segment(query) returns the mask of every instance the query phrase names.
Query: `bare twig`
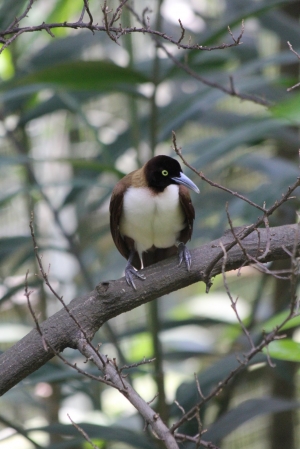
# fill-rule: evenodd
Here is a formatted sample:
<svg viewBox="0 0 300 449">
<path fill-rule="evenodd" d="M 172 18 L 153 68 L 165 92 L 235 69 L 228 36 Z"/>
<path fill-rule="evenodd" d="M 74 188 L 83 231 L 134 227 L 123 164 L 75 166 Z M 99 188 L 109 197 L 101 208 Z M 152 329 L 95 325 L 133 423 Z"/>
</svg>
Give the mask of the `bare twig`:
<svg viewBox="0 0 300 449">
<path fill-rule="evenodd" d="M 269 106 L 272 104 L 263 98 L 259 97 L 256 95 L 243 93 L 239 93 L 234 89 L 225 87 L 222 85 L 200 75 L 194 71 L 186 64 L 177 59 L 166 47 L 166 46 L 159 42 L 155 44 L 160 48 L 161 48 L 171 61 L 178 67 L 185 71 L 186 73 L 207 86 L 217 89 L 223 92 L 228 95 L 238 98 L 242 100 L 250 101 L 263 106 Z M 203 47 L 200 48 L 203 49 Z"/>
<path fill-rule="evenodd" d="M 87 433 L 77 424 L 72 420 L 69 414 L 67 414 L 67 415 L 71 422 L 74 427 L 82 434 L 85 439 L 93 448 L 94 449 L 99 449 L 99 447 L 93 443 L 93 442 L 89 437 Z"/>
<path fill-rule="evenodd" d="M 291 311 L 287 317 L 283 320 L 281 324 L 277 326 L 269 333 L 263 336 L 262 341 L 257 345 L 249 350 L 249 352 L 243 355 L 243 359 L 242 361 L 238 359 L 239 365 L 228 374 L 206 397 L 199 402 L 193 407 L 181 418 L 171 427 L 171 431 L 174 432 L 184 423 L 194 418 L 198 410 L 206 403 L 214 397 L 216 397 L 229 382 L 241 371 L 246 367 L 253 358 L 256 355 L 269 345 L 273 341 L 275 340 L 279 332 L 286 323 L 293 317 L 293 313 Z"/>
<path fill-rule="evenodd" d="M 93 17 L 90 11 L 89 6 L 89 0 L 83 0 L 84 2 L 84 7 L 88 15 L 90 20 L 89 19 L 89 24 L 87 25 L 91 26 L 93 22 Z"/>
<path fill-rule="evenodd" d="M 42 343 L 45 351 L 51 350 L 53 353 L 55 355 L 63 361 L 63 363 L 76 370 L 80 374 L 84 375 L 84 376 L 89 378 L 106 384 L 115 388 L 116 388 L 112 383 L 105 379 L 100 377 L 95 376 L 79 368 L 76 363 L 73 364 L 63 357 L 49 341 L 45 336 L 39 323 L 38 318 L 31 304 L 30 297 L 33 292 L 28 290 L 28 276 L 29 272 L 27 271 L 25 278 L 25 292 L 24 294 L 27 300 L 28 307 L 31 314 L 35 323 L 36 328 L 42 339 Z"/>
<path fill-rule="evenodd" d="M 269 208 L 267 210 L 265 206 L 261 207 L 251 202 L 247 198 L 230 191 L 231 195 L 237 196 L 243 200 L 264 212 L 262 216 L 258 218 L 256 222 L 248 226 L 243 228 L 238 234 L 233 242 L 226 246 L 226 251 L 228 251 L 234 246 L 238 243 L 237 236 L 240 241 L 244 239 L 260 226 L 261 224 L 265 223 L 265 220 L 277 210 L 283 203 L 287 201 L 291 198 L 291 194 L 294 190 L 300 186 L 300 177 L 298 177 L 294 184 L 288 188 L 286 192 L 282 196 L 280 200 L 276 200 L 274 204 Z M 187 162 L 183 156 L 180 148 L 177 147 L 176 134 L 173 130 L 172 135 L 173 147 L 176 154 L 180 157 L 184 164 L 188 167 L 202 179 L 206 180 L 203 174 L 189 164 Z M 210 274 L 212 270 L 215 265 L 223 256 L 223 252 L 220 252 L 218 256 L 211 262 L 205 274 L 208 289 L 210 285 Z M 209 184 L 221 189 L 225 190 L 223 187 L 215 183 L 209 182 Z"/>
<path fill-rule="evenodd" d="M 252 101 L 253 102 L 265 106 L 270 106 L 271 103 L 264 99 L 255 95 L 239 93 L 234 89 L 232 77 L 230 80 L 230 88 L 227 88 L 218 83 L 212 81 L 199 75 L 199 74 L 195 72 L 186 64 L 180 61 L 157 39 L 158 35 L 155 33 L 151 33 L 152 37 L 155 41 L 157 47 L 161 48 L 172 62 L 178 67 L 184 70 L 188 74 L 205 85 L 220 90 L 228 95 L 236 97 L 242 100 Z M 160 36 L 173 43 L 176 43 L 177 47 L 181 49 L 189 49 L 206 50 L 210 51 L 218 49 L 223 49 L 233 47 L 241 44 L 241 39 L 243 35 L 245 27 L 244 26 L 244 21 L 242 21 L 241 32 L 237 38 L 234 37 L 229 27 L 228 26 L 229 33 L 233 40 L 233 44 L 224 44 L 213 47 L 208 47 L 197 44 L 193 45 L 190 44 L 186 45 L 181 44 L 184 29 L 180 20 L 179 21 L 182 32 L 182 34 L 179 41 L 175 42 L 171 39 L 167 38 L 164 34 Z M 142 25 L 147 26 L 144 17 L 142 19 L 131 6 L 127 5 L 127 7 Z"/>
<path fill-rule="evenodd" d="M 196 174 L 203 180 L 213 187 L 215 187 L 228 193 L 244 201 L 263 212 L 265 212 L 266 208 L 258 205 L 239 193 L 212 181 L 204 175 L 202 171 L 199 171 L 189 164 L 183 156 L 182 153 L 182 148 L 177 146 L 177 142 L 176 135 L 175 131 L 172 131 L 172 137 L 173 149 L 175 152 L 181 159 L 186 166 Z"/>
<path fill-rule="evenodd" d="M 182 406 L 181 406 L 177 400 L 174 400 L 175 405 L 180 409 L 183 415 L 186 413 L 186 412 Z"/>
<path fill-rule="evenodd" d="M 103 13 L 104 19 L 105 30 L 110 39 L 113 41 L 118 45 L 120 45 L 117 40 L 116 36 L 112 34 L 110 25 L 109 24 L 108 14 L 113 11 L 111 10 L 109 10 L 107 5 L 107 1 L 105 0 L 104 3 L 103 7 L 101 9 Z"/>
<path fill-rule="evenodd" d="M 230 35 L 232 38 L 232 39 L 237 45 L 241 43 L 241 40 L 245 30 L 245 27 L 244 20 L 242 20 L 241 29 L 239 36 L 236 39 L 234 36 L 229 26 L 228 27 L 228 31 Z"/>
<path fill-rule="evenodd" d="M 289 47 L 290 50 L 296 55 L 299 60 L 300 60 L 300 56 L 293 48 L 290 42 L 288 40 L 287 43 Z"/>
<path fill-rule="evenodd" d="M 289 88 L 287 88 L 288 93 L 289 92 L 296 88 L 300 86 L 300 82 L 296 84 Z"/>
<path fill-rule="evenodd" d="M 157 397 L 158 397 L 159 393 L 156 393 L 153 398 L 149 401 L 147 401 L 148 406 L 149 405 L 154 402 Z"/>
<path fill-rule="evenodd" d="M 183 442 L 187 441 L 193 442 L 199 445 L 204 447 L 208 449 L 221 449 L 212 443 L 202 440 L 202 438 L 199 442 L 199 435 L 192 437 L 188 435 L 180 433 L 176 433 L 175 436 L 177 440 Z"/>
<path fill-rule="evenodd" d="M 241 39 L 244 29 L 242 24 L 241 32 L 238 38 L 234 38 L 233 34 L 230 32 L 233 42 L 228 44 L 222 44 L 214 46 L 204 46 L 197 44 L 181 44 L 184 33 L 182 24 L 180 23 L 182 34 L 178 41 L 164 33 L 150 28 L 149 21 L 146 17 L 146 13 L 150 11 L 147 7 L 143 12 L 142 17 L 139 17 L 137 13 L 127 4 L 127 0 L 123 0 L 109 19 L 108 15 L 113 11 L 108 9 L 106 0 L 103 7 L 101 8 L 104 16 L 104 25 L 93 24 L 94 20 L 88 5 L 88 0 L 83 0 L 84 6 L 77 22 L 69 22 L 43 23 L 39 25 L 20 27 L 19 23 L 27 15 L 35 0 L 29 0 L 28 4 L 23 14 L 12 22 L 6 30 L 0 32 L 0 41 L 4 44 L 0 50 L 0 54 L 6 48 L 18 37 L 24 33 L 30 33 L 44 30 L 53 36 L 51 30 L 57 28 L 88 29 L 94 32 L 106 32 L 112 41 L 118 44 L 117 40 L 121 36 L 126 34 L 139 33 L 148 34 L 164 40 L 175 45 L 180 49 L 191 50 L 211 51 L 229 48 L 241 44 Z M 143 25 L 142 27 L 116 27 L 112 25 L 119 20 L 122 12 L 122 8 L 125 4 L 135 16 Z M 86 23 L 83 21 L 85 11 L 87 12 L 89 19 Z M 7 38 L 10 34 L 13 37 Z"/>
<path fill-rule="evenodd" d="M 287 43 L 288 45 L 290 50 L 296 55 L 299 60 L 300 60 L 300 56 L 299 53 L 294 50 L 290 42 L 288 40 Z M 300 86 L 300 82 L 287 89 L 288 93 L 289 92 L 296 88 Z"/>
<path fill-rule="evenodd" d="M 89 8 L 88 0 L 83 0 L 84 4 L 79 20 L 74 23 L 69 22 L 53 23 L 24 27 L 19 27 L 20 20 L 26 17 L 35 0 L 29 0 L 28 4 L 23 14 L 12 22 L 6 30 L 0 32 L 0 41 L 5 45 L 1 48 L 0 52 L 9 45 L 19 36 L 24 33 L 46 30 L 49 34 L 51 29 L 56 28 L 69 28 L 80 29 L 89 28 L 92 32 L 99 31 L 105 31 L 112 40 L 117 44 L 117 40 L 121 35 L 133 33 L 147 33 L 165 40 L 175 45 L 179 48 L 187 50 L 196 50 L 210 51 L 228 48 L 239 45 L 244 31 L 244 24 L 242 21 L 241 33 L 236 39 L 229 28 L 229 33 L 232 38 L 233 42 L 228 44 L 223 44 L 215 46 L 204 46 L 197 44 L 191 44 L 185 45 L 181 43 L 183 39 L 185 30 L 179 18 L 179 22 L 182 32 L 181 37 L 177 41 L 164 33 L 150 28 L 149 19 L 146 15 L 149 9 L 145 8 L 141 17 L 136 13 L 132 7 L 127 4 L 127 0 L 122 0 L 119 6 L 118 6 L 109 21 L 108 14 L 112 12 L 107 6 L 107 0 L 105 0 L 102 10 L 104 17 L 104 26 L 93 25 L 93 17 Z M 114 27 L 113 24 L 120 19 L 122 9 L 125 4 L 143 26 L 142 28 L 132 27 L 125 28 L 119 27 Z M 89 22 L 83 22 L 84 12 L 86 11 L 89 17 Z M 6 39 L 6 36 L 13 34 L 12 38 Z"/>
<path fill-rule="evenodd" d="M 31 8 L 34 2 L 34 0 L 29 0 L 29 1 L 25 10 L 20 16 L 15 18 L 11 24 L 7 27 L 6 32 L 14 28 L 19 25 L 20 21 L 24 19 L 27 15 Z"/>
<path fill-rule="evenodd" d="M 65 303 L 62 296 L 59 296 L 55 289 L 53 288 L 51 283 L 50 283 L 48 275 L 45 271 L 43 267 L 42 260 L 39 254 L 38 250 L 38 246 L 35 237 L 34 229 L 33 224 L 33 213 L 31 214 L 30 227 L 31 235 L 34 247 L 35 256 L 40 270 L 41 275 L 45 283 L 51 292 L 59 301 L 63 306 L 68 314 L 76 324 L 78 328 L 83 334 L 86 339 L 96 352 L 98 351 L 93 347 L 88 336 L 73 313 L 71 311 Z M 104 365 L 104 360 L 103 363 Z"/>
<path fill-rule="evenodd" d="M 122 0 L 120 3 L 120 4 L 116 9 L 109 23 L 109 27 L 112 27 L 114 23 L 120 19 L 122 13 L 122 9 L 125 4 L 126 4 L 128 0 Z"/>
<path fill-rule="evenodd" d="M 185 35 L 185 28 L 184 28 L 180 19 L 178 19 L 178 21 L 180 25 L 181 31 L 182 29 L 181 35 L 177 43 L 178 47 L 179 50 L 180 48 L 179 43 L 180 45 L 180 43 L 183 39 Z"/>
<path fill-rule="evenodd" d="M 81 14 L 77 22 L 78 24 L 82 24 L 83 22 L 83 18 L 86 11 L 85 4 L 82 9 Z"/>
<path fill-rule="evenodd" d="M 254 349 L 255 345 L 249 332 L 242 321 L 238 312 L 237 307 L 238 298 L 237 297 L 235 301 L 231 294 L 227 280 L 226 273 L 225 269 L 227 260 L 227 252 L 221 240 L 220 245 L 224 254 L 223 258 L 222 269 L 223 283 L 227 294 L 230 300 L 231 304 L 231 308 L 232 308 L 243 331 L 249 343 L 251 348 Z"/>
<path fill-rule="evenodd" d="M 120 372 L 124 371 L 123 370 L 135 368 L 139 366 L 152 363 L 154 360 L 155 362 L 155 358 L 150 359 L 146 360 L 145 357 L 141 362 L 133 363 L 135 364 L 125 365 L 120 368 Z"/>
<path fill-rule="evenodd" d="M 205 399 L 205 397 L 202 392 L 198 378 L 196 373 L 194 373 L 195 383 L 196 381 L 197 390 L 199 394 L 199 396 L 203 399 Z"/>
</svg>

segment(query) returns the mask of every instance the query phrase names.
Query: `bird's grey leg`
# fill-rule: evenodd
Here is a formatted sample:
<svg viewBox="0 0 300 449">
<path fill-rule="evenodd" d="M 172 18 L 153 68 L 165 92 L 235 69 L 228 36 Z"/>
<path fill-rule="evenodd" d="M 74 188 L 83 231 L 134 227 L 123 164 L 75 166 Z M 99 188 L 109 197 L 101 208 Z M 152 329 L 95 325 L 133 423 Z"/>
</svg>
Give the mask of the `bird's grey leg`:
<svg viewBox="0 0 300 449">
<path fill-rule="evenodd" d="M 140 273 L 138 273 L 137 269 L 136 271 L 132 265 L 132 261 L 134 256 L 135 251 L 133 250 L 131 250 L 125 269 L 125 275 L 126 281 L 128 285 L 133 287 L 134 290 L 136 290 L 136 288 L 135 284 L 133 280 L 133 276 L 135 276 L 140 279 L 143 280 L 145 280 L 146 279 L 144 275 Z"/>
<path fill-rule="evenodd" d="M 178 266 L 180 266 L 184 259 L 188 271 L 190 271 L 191 267 L 192 260 L 190 252 L 186 246 L 183 242 L 178 242 L 177 245 L 178 248 L 179 262 Z"/>
</svg>

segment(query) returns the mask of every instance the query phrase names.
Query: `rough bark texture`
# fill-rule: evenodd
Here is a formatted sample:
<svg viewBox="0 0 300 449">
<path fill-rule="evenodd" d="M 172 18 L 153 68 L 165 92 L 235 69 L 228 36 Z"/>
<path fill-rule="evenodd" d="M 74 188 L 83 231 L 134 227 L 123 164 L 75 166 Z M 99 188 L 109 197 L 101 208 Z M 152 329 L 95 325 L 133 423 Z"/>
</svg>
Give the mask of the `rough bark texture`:
<svg viewBox="0 0 300 449">
<path fill-rule="evenodd" d="M 225 247 L 234 240 L 230 230 L 219 239 L 191 251 L 192 259 L 192 268 L 189 273 L 184 266 L 178 267 L 177 257 L 173 257 L 151 266 L 144 270 L 146 281 L 136 281 L 137 291 L 128 286 L 124 278 L 114 281 L 108 281 L 98 284 L 92 292 L 71 301 L 69 308 L 89 337 L 92 338 L 95 332 L 108 320 L 122 313 L 133 309 L 154 299 L 202 280 L 207 268 L 217 256 L 224 254 L 219 244 L 221 239 Z M 30 333 L 0 356 L 0 396 L 31 373 L 35 371 L 54 356 L 51 350 L 45 351 L 42 339 L 37 330 L 33 329 Z M 292 252 L 295 248 L 298 256 L 300 249 L 300 233 L 298 225 L 287 225 L 268 229 L 260 229 L 255 231 L 243 240 L 243 246 L 249 255 L 256 258 L 262 255 L 269 243 L 269 251 L 261 262 L 288 258 L 287 250 Z M 80 340 L 80 332 L 76 324 L 66 311 L 62 309 L 40 325 L 45 338 L 57 351 L 61 352 L 67 347 L 75 348 Z M 228 251 L 227 258 L 226 271 L 238 268 L 246 262 L 246 256 L 237 243 L 233 248 Z M 215 265 L 211 273 L 212 277 L 222 272 L 222 258 Z"/>
</svg>

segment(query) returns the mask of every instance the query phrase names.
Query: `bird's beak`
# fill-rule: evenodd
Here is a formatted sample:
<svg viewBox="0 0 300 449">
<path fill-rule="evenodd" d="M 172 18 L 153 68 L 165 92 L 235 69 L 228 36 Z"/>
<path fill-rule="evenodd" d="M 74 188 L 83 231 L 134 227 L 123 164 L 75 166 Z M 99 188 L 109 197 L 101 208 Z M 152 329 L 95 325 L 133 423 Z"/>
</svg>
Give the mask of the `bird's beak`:
<svg viewBox="0 0 300 449">
<path fill-rule="evenodd" d="M 174 177 L 170 179 L 174 180 L 177 183 L 185 186 L 197 193 L 200 193 L 200 191 L 198 187 L 193 183 L 193 181 L 181 172 L 179 177 Z"/>
</svg>

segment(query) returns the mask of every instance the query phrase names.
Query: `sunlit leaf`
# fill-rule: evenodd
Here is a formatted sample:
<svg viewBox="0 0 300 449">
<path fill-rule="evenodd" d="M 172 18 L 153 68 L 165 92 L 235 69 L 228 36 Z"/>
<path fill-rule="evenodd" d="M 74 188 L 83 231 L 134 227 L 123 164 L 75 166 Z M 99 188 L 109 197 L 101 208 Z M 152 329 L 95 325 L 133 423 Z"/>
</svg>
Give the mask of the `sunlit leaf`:
<svg viewBox="0 0 300 449">
<path fill-rule="evenodd" d="M 289 361 L 294 362 L 300 362 L 300 343 L 294 341 L 289 339 L 283 339 L 281 340 L 276 340 L 272 342 L 268 346 L 268 351 L 271 357 L 277 359 Z M 265 349 L 264 352 L 268 352 Z"/>
</svg>

